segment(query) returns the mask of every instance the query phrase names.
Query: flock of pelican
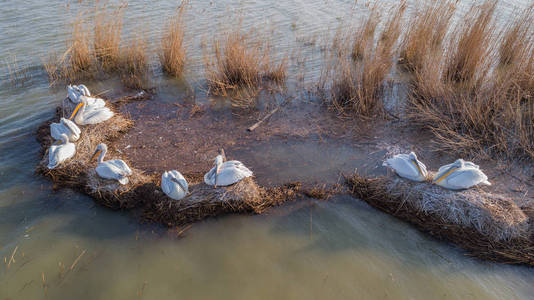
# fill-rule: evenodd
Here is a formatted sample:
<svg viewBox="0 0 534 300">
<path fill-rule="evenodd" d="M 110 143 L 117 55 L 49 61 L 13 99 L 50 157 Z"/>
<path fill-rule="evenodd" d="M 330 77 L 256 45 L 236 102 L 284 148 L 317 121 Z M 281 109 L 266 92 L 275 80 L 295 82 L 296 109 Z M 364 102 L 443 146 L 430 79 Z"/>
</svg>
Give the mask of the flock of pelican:
<svg viewBox="0 0 534 300">
<path fill-rule="evenodd" d="M 487 185 L 491 185 L 486 175 L 480 170 L 479 166 L 471 162 L 467 162 L 462 159 L 459 159 L 454 162 L 440 167 L 432 179 L 432 183 L 448 189 L 455 190 L 467 189 L 480 184 Z M 415 153 L 412 152 L 408 154 L 398 154 L 386 160 L 384 165 L 394 170 L 396 174 L 407 179 L 418 182 L 422 182 L 426 180 L 428 175 L 426 167 L 423 163 L 419 161 Z"/>
<path fill-rule="evenodd" d="M 91 96 L 89 89 L 84 85 L 68 85 L 67 90 L 68 99 L 76 106 L 71 116 L 67 119 L 61 118 L 59 123 L 52 123 L 50 127 L 51 135 L 57 142 L 49 147 L 49 161 L 48 168 L 53 169 L 74 156 L 76 152 L 75 143 L 80 137 L 81 131 L 78 126 L 101 123 L 110 119 L 114 114 L 107 106 L 103 99 Z M 243 163 L 234 160 L 225 162 L 225 151 L 221 149 L 220 154 L 216 156 L 214 166 L 204 177 L 204 182 L 215 187 L 232 185 L 254 174 Z M 128 183 L 132 172 L 128 165 L 123 160 L 117 159 L 104 161 L 107 150 L 107 145 L 102 143 L 97 146 L 91 158 L 93 160 L 98 157 L 95 170 L 98 176 L 105 179 L 115 180 L 124 185 Z M 181 173 L 175 170 L 162 173 L 161 188 L 166 195 L 175 200 L 179 200 L 187 196 L 189 192 L 187 181 Z"/>
<path fill-rule="evenodd" d="M 76 152 L 75 143 L 80 137 L 81 131 L 78 125 L 98 124 L 110 119 L 115 114 L 106 105 L 105 101 L 101 98 L 93 97 L 87 87 L 83 85 L 69 85 L 67 89 L 68 99 L 76 106 L 69 119 L 61 118 L 59 123 L 51 123 L 50 128 L 51 136 L 58 141 L 49 147 L 49 161 L 48 168 L 53 169 L 74 156 Z M 452 163 L 441 167 L 434 176 L 432 182 L 445 188 L 454 190 L 467 189 L 479 184 L 491 185 L 486 175 L 480 170 L 478 165 L 459 159 Z M 243 163 L 234 160 L 225 162 L 224 150 L 221 150 L 220 154 L 216 156 L 213 168 L 204 175 L 204 183 L 215 187 L 232 185 L 254 174 Z M 107 150 L 107 144 L 100 143 L 96 149 L 90 160 L 98 158 L 95 170 L 99 177 L 112 180 L 116 180 L 121 184 L 127 184 L 132 173 L 131 169 L 123 160 L 117 159 L 104 161 Z M 400 176 L 416 182 L 422 182 L 427 180 L 428 174 L 426 166 L 418 159 L 415 153 L 399 154 L 385 160 L 384 165 L 391 168 Z M 181 173 L 175 170 L 162 173 L 161 187 L 164 193 L 173 199 L 179 200 L 187 196 L 189 192 L 187 181 Z"/>
</svg>

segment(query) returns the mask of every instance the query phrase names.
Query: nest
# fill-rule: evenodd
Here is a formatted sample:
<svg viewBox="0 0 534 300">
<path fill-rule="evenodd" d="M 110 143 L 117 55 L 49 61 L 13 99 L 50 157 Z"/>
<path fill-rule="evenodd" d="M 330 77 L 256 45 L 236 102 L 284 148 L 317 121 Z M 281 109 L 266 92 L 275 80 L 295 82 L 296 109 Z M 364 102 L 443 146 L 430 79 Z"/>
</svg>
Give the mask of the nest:
<svg viewBox="0 0 534 300">
<path fill-rule="evenodd" d="M 204 184 L 202 174 L 184 174 L 189 183 L 190 193 L 183 199 L 177 201 L 170 198 L 164 194 L 160 187 L 160 174 L 146 174 L 141 170 L 135 168 L 121 152 L 115 149 L 113 141 L 132 127 L 133 123 L 128 117 L 116 112 L 114 117 L 100 124 L 83 126 L 81 138 L 76 142 L 76 153 L 74 157 L 52 170 L 48 170 L 48 147 L 54 142 L 50 135 L 50 123 L 59 121 L 62 116 L 68 116 L 75 107 L 67 102 L 56 110 L 56 116 L 51 120 L 43 124 L 38 130 L 37 138 L 41 145 L 42 160 L 37 167 L 37 172 L 53 180 L 55 188 L 64 187 L 73 188 L 88 194 L 99 204 L 115 209 L 132 209 L 141 210 L 144 219 L 161 223 L 168 226 L 179 226 L 202 220 L 206 218 L 232 213 L 262 213 L 268 208 L 278 205 L 297 196 L 300 184 L 294 183 L 275 188 L 265 188 L 258 186 L 252 178 L 247 178 L 231 186 L 215 188 Z M 96 161 L 90 161 L 91 155 L 99 143 L 105 143 L 109 146 L 107 157 L 111 159 L 124 159 L 133 171 L 128 184 L 122 185 L 116 181 L 100 178 L 95 172 Z M 114 101 L 119 104 L 125 101 Z"/>
<path fill-rule="evenodd" d="M 394 177 L 364 178 L 357 173 L 345 179 L 347 184 L 351 190 L 353 195 L 375 207 L 415 225 L 420 229 L 440 239 L 444 239 L 457 244 L 467 250 L 474 256 L 493 261 L 514 264 L 525 264 L 534 266 L 534 244 L 527 214 L 511 200 L 499 195 L 495 195 L 476 189 L 457 192 L 445 190 L 439 187 L 425 183 L 413 183 Z"/>
</svg>

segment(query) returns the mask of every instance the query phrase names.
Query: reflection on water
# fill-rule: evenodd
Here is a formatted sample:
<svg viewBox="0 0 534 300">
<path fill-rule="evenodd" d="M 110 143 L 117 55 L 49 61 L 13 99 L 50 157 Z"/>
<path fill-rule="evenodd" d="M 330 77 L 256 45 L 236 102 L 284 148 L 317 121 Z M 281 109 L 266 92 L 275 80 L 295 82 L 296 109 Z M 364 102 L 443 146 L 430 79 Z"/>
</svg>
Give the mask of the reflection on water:
<svg viewBox="0 0 534 300">
<path fill-rule="evenodd" d="M 88 1 L 11 1 L 0 8 L 0 60 L 5 60 L 10 53 L 15 53 L 20 66 L 30 66 L 31 80 L 23 87 L 11 87 L 7 82 L 5 65 L 0 68 L 0 261 L 0 299 L 174 299 L 178 298 L 257 299 L 345 299 L 364 298 L 405 299 L 410 298 L 513 299 L 530 298 L 534 293 L 534 272 L 527 268 L 490 264 L 465 257 L 456 248 L 430 239 L 403 223 L 347 196 L 341 196 L 329 202 L 300 202 L 271 211 L 267 215 L 228 217 L 195 224 L 179 239 L 159 227 L 139 223 L 131 216 L 98 207 L 87 197 L 69 190 L 52 191 L 52 183 L 34 175 L 33 170 L 39 158 L 38 145 L 34 138 L 35 128 L 50 116 L 65 93 L 63 86 L 49 88 L 43 73 L 37 66 L 41 57 L 51 50 L 61 49 L 68 34 L 65 25 L 80 10 L 94 5 Z M 223 29 L 233 12 L 242 16 L 244 26 L 264 24 L 266 19 L 277 28 L 273 43 L 283 51 L 296 44 L 303 47 L 302 54 L 313 71 L 306 74 L 306 81 L 317 77 L 320 53 L 310 44 L 349 16 L 354 6 L 356 14 L 365 10 L 363 4 L 354 5 L 354 1 L 295 1 L 218 1 L 193 3 L 188 18 L 190 33 L 187 41 L 189 49 L 199 49 L 202 38 L 212 39 L 214 29 Z M 257 145 L 258 149 L 234 154 L 245 157 L 253 163 L 260 179 L 274 184 L 290 180 L 320 181 L 357 168 L 373 173 L 379 153 L 370 154 L 365 145 L 341 145 L 331 141 L 309 141 Z M 176 6 L 175 1 L 130 1 L 125 18 L 125 29 L 132 28 L 141 21 L 149 38 L 156 44 L 161 25 Z M 201 84 L 202 51 L 190 51 L 189 71 L 192 84 Z M 173 101 L 183 88 L 171 91 L 174 81 L 167 81 L 156 72 L 157 84 L 169 87 L 163 101 Z M 503 18 L 510 14 L 516 4 L 524 6 L 528 1 L 501 1 L 499 12 Z M 111 82 L 89 82 L 89 87 L 96 91 L 117 90 Z"/>
</svg>

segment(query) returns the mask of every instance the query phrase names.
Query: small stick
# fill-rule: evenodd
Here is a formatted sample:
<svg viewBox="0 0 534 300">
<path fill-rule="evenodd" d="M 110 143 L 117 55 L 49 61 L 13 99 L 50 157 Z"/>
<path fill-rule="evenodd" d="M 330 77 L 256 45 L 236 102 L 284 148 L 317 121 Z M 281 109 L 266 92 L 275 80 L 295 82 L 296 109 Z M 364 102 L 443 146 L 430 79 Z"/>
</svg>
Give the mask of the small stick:
<svg viewBox="0 0 534 300">
<path fill-rule="evenodd" d="M 75 266 L 84 254 L 85 254 L 86 250 L 83 250 L 82 252 L 76 259 L 71 266 L 69 270 L 70 271 L 72 271 Z"/>
<path fill-rule="evenodd" d="M 281 106 L 288 102 L 287 99 L 281 103 L 275 108 L 260 120 L 253 125 L 251 127 L 247 128 L 247 131 L 251 132 L 261 125 L 261 124 L 269 118 L 280 109 Z"/>
<path fill-rule="evenodd" d="M 8 263 L 7 268 L 9 268 L 12 261 L 14 261 L 14 255 L 16 254 L 18 247 L 18 245 L 17 245 L 14 250 Z"/>
</svg>

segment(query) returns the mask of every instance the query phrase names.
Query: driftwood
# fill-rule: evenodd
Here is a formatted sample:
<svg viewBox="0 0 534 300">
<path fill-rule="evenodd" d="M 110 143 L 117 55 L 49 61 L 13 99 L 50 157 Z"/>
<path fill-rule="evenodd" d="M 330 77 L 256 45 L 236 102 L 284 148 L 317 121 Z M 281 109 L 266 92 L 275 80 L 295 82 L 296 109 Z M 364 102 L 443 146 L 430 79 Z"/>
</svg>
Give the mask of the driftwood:
<svg viewBox="0 0 534 300">
<path fill-rule="evenodd" d="M 257 122 L 248 128 L 247 127 L 247 131 L 251 132 L 253 131 L 280 109 L 280 108 L 288 102 L 287 98 L 286 100 L 279 104 L 277 107 L 270 111 L 270 112 Z"/>
</svg>

